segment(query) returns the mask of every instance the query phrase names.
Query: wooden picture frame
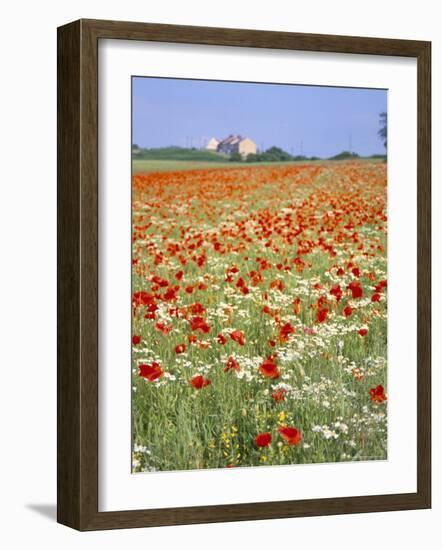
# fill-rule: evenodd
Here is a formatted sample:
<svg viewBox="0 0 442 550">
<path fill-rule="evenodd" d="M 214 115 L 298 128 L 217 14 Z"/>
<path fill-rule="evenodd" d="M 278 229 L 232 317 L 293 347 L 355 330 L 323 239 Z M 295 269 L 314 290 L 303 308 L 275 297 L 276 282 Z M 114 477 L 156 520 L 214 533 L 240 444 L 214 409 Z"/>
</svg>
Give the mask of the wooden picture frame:
<svg viewBox="0 0 442 550">
<path fill-rule="evenodd" d="M 431 304 L 430 278 L 431 88 L 431 46 L 430 42 L 386 39 L 215 28 L 94 20 L 80 20 L 58 28 L 58 395 L 58 522 L 82 531 L 91 530 L 294 517 L 429 508 L 431 504 L 430 386 Z M 417 59 L 418 75 L 418 198 L 418 257 L 417 390 L 417 493 L 412 493 L 223 505 L 107 512 L 98 512 L 98 186 L 98 43 L 100 39 L 130 40 L 291 50 L 412 57 Z"/>
</svg>

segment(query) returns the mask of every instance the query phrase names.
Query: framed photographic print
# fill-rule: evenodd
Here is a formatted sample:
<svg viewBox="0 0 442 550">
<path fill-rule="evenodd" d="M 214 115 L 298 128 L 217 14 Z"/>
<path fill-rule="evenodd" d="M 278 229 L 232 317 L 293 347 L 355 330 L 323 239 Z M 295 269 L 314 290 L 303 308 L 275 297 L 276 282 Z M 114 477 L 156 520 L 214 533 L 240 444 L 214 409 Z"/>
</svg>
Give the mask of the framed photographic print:
<svg viewBox="0 0 442 550">
<path fill-rule="evenodd" d="M 79 20 L 58 29 L 58 521 L 79 530 L 90 530 L 427 508 L 431 507 L 430 394 L 430 42 L 89 20 Z"/>
</svg>

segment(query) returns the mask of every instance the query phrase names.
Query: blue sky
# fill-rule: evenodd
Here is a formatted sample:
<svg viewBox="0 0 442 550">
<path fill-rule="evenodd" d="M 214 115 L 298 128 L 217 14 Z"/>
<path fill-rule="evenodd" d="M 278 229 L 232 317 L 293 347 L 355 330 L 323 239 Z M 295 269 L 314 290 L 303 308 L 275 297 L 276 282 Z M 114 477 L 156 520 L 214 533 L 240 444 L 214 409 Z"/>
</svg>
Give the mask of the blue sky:
<svg viewBox="0 0 442 550">
<path fill-rule="evenodd" d="M 192 146 L 199 147 L 210 137 L 224 138 L 231 133 L 249 137 L 255 141 L 260 149 L 275 145 L 293 154 L 303 154 L 327 157 L 350 148 L 361 155 L 384 153 L 384 147 L 377 134 L 379 127 L 379 114 L 387 109 L 387 90 L 330 87 L 189 80 L 137 77 L 132 79 L 133 101 L 133 143 L 149 148 L 173 145 L 185 147 Z"/>
</svg>

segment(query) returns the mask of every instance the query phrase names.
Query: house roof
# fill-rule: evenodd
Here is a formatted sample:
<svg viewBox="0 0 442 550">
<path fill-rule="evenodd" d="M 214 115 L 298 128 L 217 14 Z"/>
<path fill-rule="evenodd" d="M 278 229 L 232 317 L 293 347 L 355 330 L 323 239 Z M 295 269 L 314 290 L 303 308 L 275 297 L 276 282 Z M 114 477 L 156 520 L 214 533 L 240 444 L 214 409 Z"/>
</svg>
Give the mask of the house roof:
<svg viewBox="0 0 442 550">
<path fill-rule="evenodd" d="M 220 145 L 232 145 L 240 142 L 243 138 L 239 135 L 231 135 L 226 138 L 220 141 Z"/>
</svg>

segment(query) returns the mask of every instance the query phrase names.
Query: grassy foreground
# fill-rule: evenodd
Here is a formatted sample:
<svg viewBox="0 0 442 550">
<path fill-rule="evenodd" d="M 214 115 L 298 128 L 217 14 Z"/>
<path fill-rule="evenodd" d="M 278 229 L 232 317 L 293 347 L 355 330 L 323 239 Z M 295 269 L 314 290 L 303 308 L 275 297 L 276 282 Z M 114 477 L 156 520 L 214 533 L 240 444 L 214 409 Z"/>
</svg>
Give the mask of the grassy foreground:
<svg viewBox="0 0 442 550">
<path fill-rule="evenodd" d="M 299 164 L 231 167 L 224 169 L 187 170 L 150 174 L 133 175 L 133 338 L 132 353 L 133 393 L 133 471 L 172 470 L 385 459 L 387 455 L 387 414 L 386 165 L 378 162 Z"/>
</svg>

